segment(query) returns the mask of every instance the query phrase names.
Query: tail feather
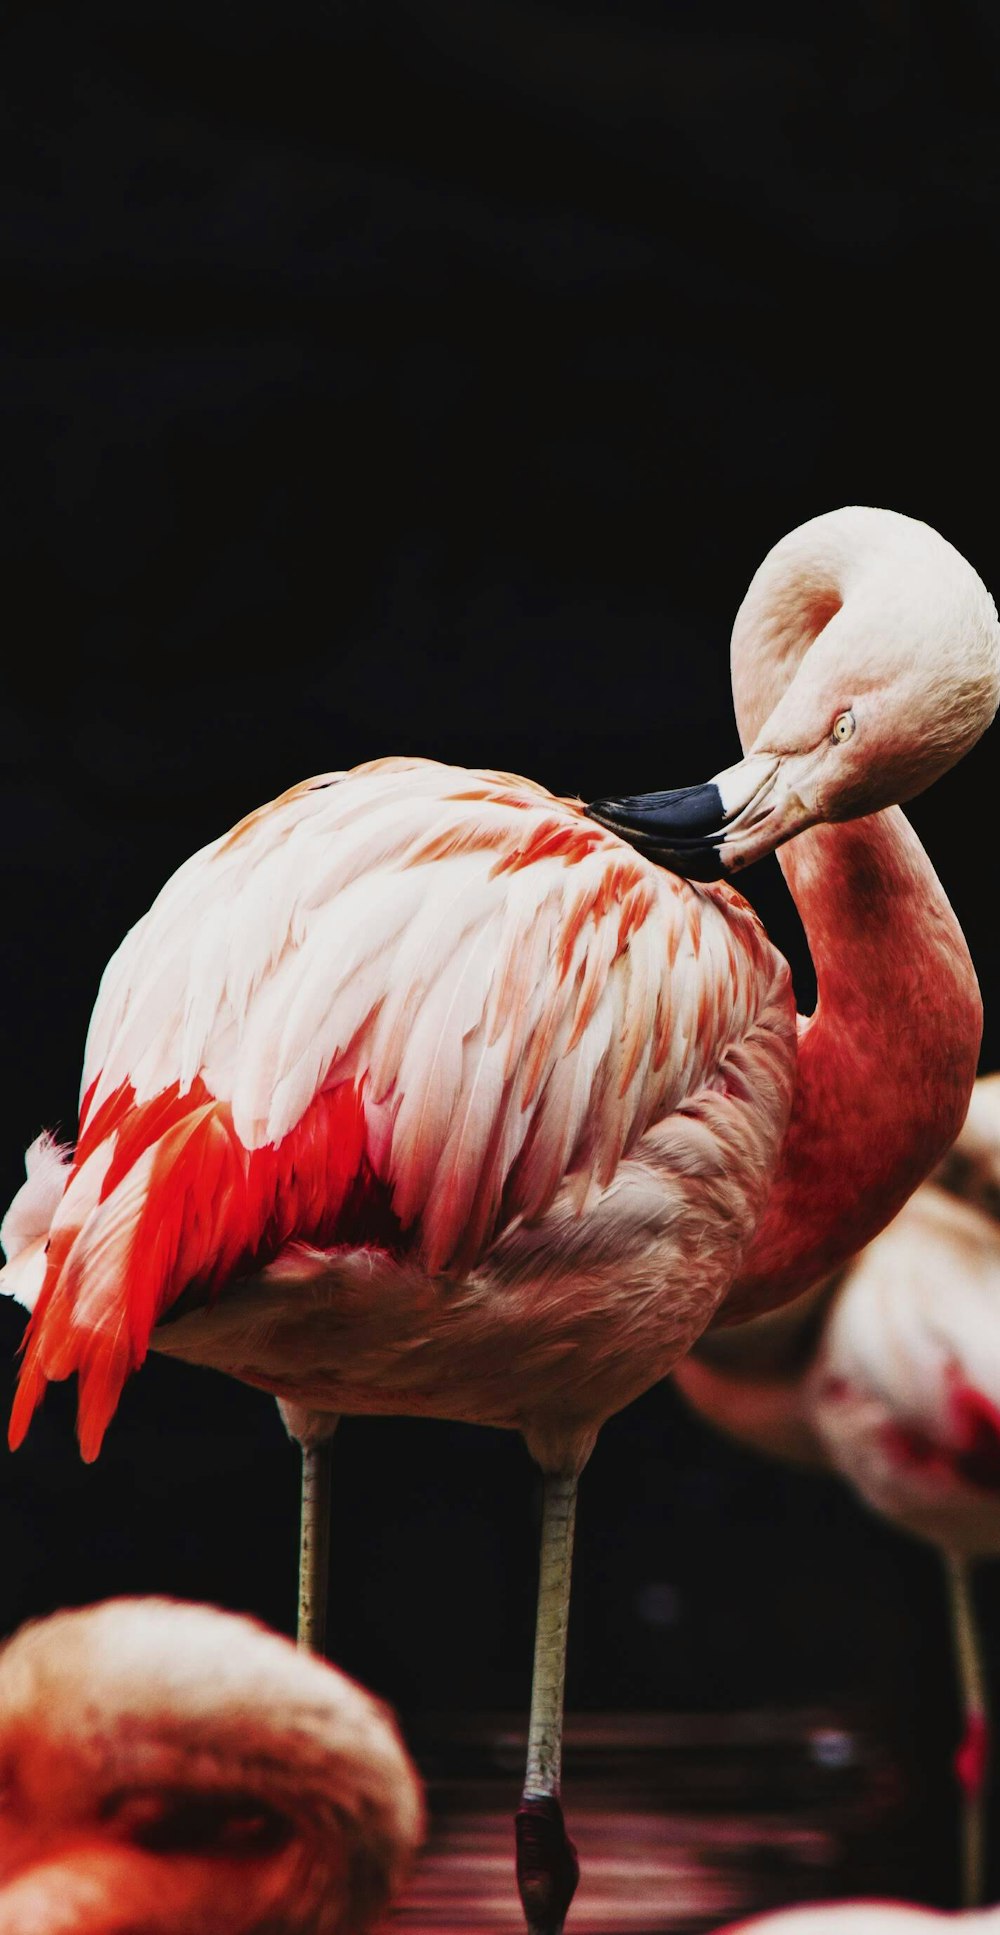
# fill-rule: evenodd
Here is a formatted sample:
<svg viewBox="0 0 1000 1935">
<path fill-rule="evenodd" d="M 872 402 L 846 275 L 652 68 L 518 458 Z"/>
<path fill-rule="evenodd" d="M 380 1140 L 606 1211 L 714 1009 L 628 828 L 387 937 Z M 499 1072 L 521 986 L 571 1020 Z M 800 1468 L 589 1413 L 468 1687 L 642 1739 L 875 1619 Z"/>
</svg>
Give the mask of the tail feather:
<svg viewBox="0 0 1000 1935">
<path fill-rule="evenodd" d="M 319 1095 L 298 1125 L 279 1145 L 248 1151 L 234 1131 L 229 1105 L 212 1097 L 200 1080 L 183 1097 L 173 1088 L 138 1106 L 130 1089 L 100 1111 L 104 1137 L 83 1133 L 74 1165 L 60 1173 L 69 1180 L 50 1224 L 44 1282 L 25 1335 L 24 1356 L 8 1435 L 13 1449 L 21 1442 L 47 1384 L 78 1372 L 78 1432 L 83 1459 L 95 1459 L 127 1378 L 142 1363 L 158 1320 L 187 1286 L 198 1283 L 213 1295 L 233 1275 L 255 1263 L 270 1261 L 292 1238 L 333 1242 L 358 1208 L 358 1192 L 387 1194 L 374 1180 L 366 1158 L 364 1113 L 359 1093 L 348 1083 Z"/>
<path fill-rule="evenodd" d="M 12 1451 L 19 1448 L 25 1437 L 35 1411 L 41 1402 L 47 1383 L 46 1376 L 37 1363 L 30 1365 L 23 1363 L 20 1372 L 12 1406 L 8 1429 L 8 1443 Z"/>
</svg>

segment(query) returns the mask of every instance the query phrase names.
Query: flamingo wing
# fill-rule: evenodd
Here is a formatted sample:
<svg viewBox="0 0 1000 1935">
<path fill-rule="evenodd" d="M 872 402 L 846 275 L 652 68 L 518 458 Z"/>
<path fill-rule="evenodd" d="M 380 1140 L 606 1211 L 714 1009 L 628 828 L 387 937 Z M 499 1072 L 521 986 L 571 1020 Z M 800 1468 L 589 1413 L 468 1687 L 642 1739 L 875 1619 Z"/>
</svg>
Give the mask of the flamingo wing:
<svg viewBox="0 0 1000 1935">
<path fill-rule="evenodd" d="M 141 1361 L 158 1318 L 193 1284 L 212 1292 L 294 1244 L 368 1246 L 408 1254 L 430 1273 L 467 1271 L 503 1227 L 540 1216 L 568 1179 L 581 1210 L 611 1183 L 623 1153 L 707 1081 L 774 987 L 776 957 L 751 911 L 730 890 L 704 888 L 655 869 L 568 803 L 520 779 L 419 761 L 387 760 L 303 783 L 185 862 L 122 944 L 103 977 L 86 1047 L 79 1141 L 51 1225 L 11 1429 L 18 1442 L 47 1381 L 79 1370 L 81 1448 L 94 1456 L 127 1374 Z"/>
</svg>

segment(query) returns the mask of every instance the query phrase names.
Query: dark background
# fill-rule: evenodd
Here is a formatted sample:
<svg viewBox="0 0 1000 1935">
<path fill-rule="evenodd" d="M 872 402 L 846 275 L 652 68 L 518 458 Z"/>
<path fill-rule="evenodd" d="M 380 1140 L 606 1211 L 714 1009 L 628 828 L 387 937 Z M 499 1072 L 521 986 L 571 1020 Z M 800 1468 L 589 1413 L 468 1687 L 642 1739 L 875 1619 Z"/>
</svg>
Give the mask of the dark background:
<svg viewBox="0 0 1000 1935">
<path fill-rule="evenodd" d="M 177 862 L 261 800 L 307 774 L 393 751 L 498 765 L 584 795 L 700 780 L 735 757 L 727 659 L 731 619 L 754 567 L 784 530 L 843 501 L 883 504 L 930 520 L 1000 588 L 995 475 L 1000 16 L 988 1 L 843 0 L 837 7 L 487 0 L 297 7 L 197 0 L 21 10 L 0 38 L 6 104 L 0 137 L 0 574 L 7 619 L 0 706 L 4 882 L 2 1199 L 19 1184 L 23 1146 L 46 1124 L 72 1136 L 84 1033 L 104 960 Z M 837 1484 L 774 1467 L 711 1438 L 661 1388 L 607 1426 L 583 1485 L 568 1699 L 574 1707 L 691 1708 L 856 1701 L 898 1740 L 935 1832 L 914 1837 L 913 1893 L 947 1897 L 951 1841 L 945 1760 L 956 1731 L 935 1557 L 865 1514 Z M 69 1390 L 52 1391 L 22 1453 L 0 1456 L 0 1622 L 120 1590 L 161 1589 L 254 1610 L 285 1630 L 293 1625 L 297 1465 L 269 1399 L 154 1359 L 130 1385 L 98 1466 L 78 1462 Z M 530 1661 L 538 1484 L 521 1442 L 498 1433 L 420 1422 L 347 1420 L 337 1438 L 332 1652 L 409 1714 L 434 1706 L 524 1707 Z M 987 996 L 984 1069 L 999 1064 L 992 852 L 996 734 L 912 810 L 967 931 Z M 810 996 L 808 966 L 773 863 L 746 881 Z M 0 1351 L 9 1383 L 22 1319 L 3 1307 Z M 984 1573 L 982 1608 L 996 1631 L 1000 1593 Z"/>
</svg>

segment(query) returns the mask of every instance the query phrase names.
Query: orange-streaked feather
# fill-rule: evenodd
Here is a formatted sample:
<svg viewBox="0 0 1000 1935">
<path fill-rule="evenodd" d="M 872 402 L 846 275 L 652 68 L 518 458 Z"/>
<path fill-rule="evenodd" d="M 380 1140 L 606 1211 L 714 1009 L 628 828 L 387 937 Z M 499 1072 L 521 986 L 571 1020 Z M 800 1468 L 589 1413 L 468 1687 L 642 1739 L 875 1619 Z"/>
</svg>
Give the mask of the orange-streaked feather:
<svg viewBox="0 0 1000 1935">
<path fill-rule="evenodd" d="M 143 1359 L 154 1327 L 186 1291 L 203 1299 L 276 1261 L 289 1243 L 328 1249 L 360 1243 L 460 1277 L 508 1224 L 541 1217 L 566 1181 L 578 1214 L 611 1184 L 625 1152 L 707 1080 L 785 970 L 750 916 L 735 918 L 729 901 L 644 863 L 570 804 L 524 782 L 421 762 L 385 761 L 297 786 L 183 865 L 125 941 L 105 973 L 88 1040 L 79 1143 L 53 1223 L 46 1272 L 29 1329 L 11 1437 L 19 1441 L 47 1380 L 80 1371 L 80 1442 L 93 1457 L 127 1376 Z M 708 980 L 713 1030 L 699 1034 L 694 1020 Z"/>
</svg>

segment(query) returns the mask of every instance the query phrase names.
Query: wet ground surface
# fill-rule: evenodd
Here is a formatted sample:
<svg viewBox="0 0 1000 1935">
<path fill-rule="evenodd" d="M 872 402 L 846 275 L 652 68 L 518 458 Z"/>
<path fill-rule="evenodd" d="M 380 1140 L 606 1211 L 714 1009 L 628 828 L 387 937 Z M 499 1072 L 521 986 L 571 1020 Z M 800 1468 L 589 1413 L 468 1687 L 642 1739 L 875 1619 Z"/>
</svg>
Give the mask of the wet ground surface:
<svg viewBox="0 0 1000 1935">
<path fill-rule="evenodd" d="M 568 1824 L 579 1850 L 582 1878 L 567 1924 L 567 1935 L 660 1935 L 671 1929 L 701 1933 L 749 1913 L 793 1902 L 853 1894 L 913 1894 L 913 1820 L 905 1781 L 878 1736 L 837 1713 L 816 1711 L 727 1715 L 580 1715 L 568 1723 L 564 1795 Z M 393 1935 L 454 1929 L 470 1935 L 523 1930 L 513 1874 L 512 1815 L 517 1798 L 522 1742 L 518 1728 L 501 1717 L 424 1722 L 411 1739 L 427 1780 L 433 1828 L 407 1895 L 388 1924 Z"/>
</svg>

